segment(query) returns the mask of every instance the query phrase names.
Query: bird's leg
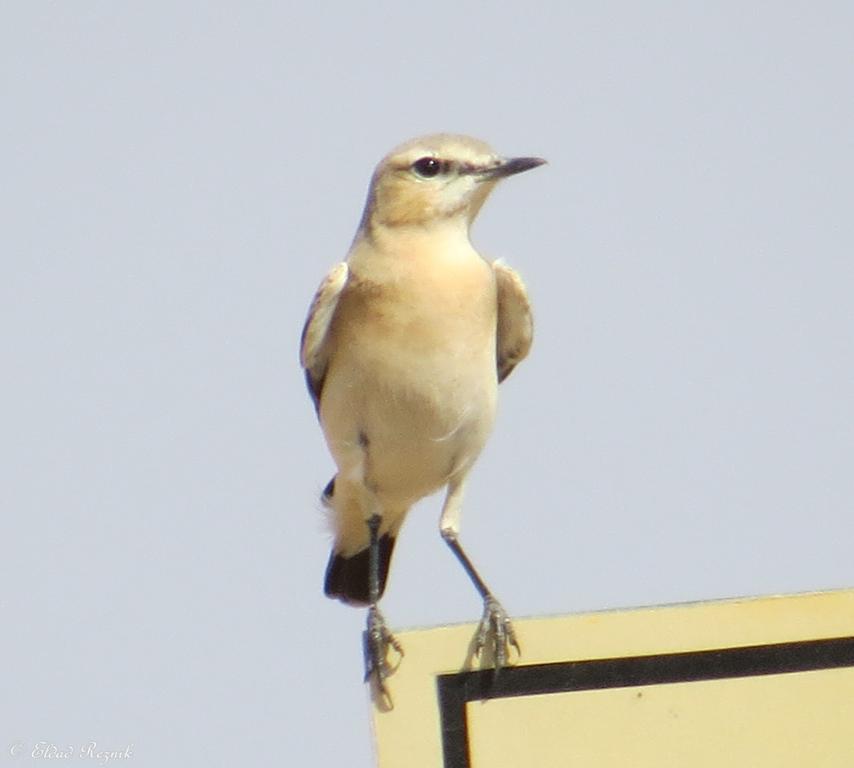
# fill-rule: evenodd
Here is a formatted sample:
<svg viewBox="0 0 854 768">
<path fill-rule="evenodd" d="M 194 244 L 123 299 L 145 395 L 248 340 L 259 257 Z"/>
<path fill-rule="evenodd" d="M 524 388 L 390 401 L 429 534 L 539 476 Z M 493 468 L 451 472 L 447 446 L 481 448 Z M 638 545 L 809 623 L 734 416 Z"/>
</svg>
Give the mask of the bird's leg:
<svg viewBox="0 0 854 768">
<path fill-rule="evenodd" d="M 365 680 L 370 681 L 376 686 L 376 691 L 390 708 L 391 699 L 385 686 L 385 680 L 396 668 L 389 664 L 388 658 L 389 647 L 393 648 L 399 656 L 403 655 L 402 647 L 387 628 L 385 621 L 377 605 L 379 598 L 379 529 L 382 518 L 379 514 L 374 514 L 366 521 L 370 531 L 368 584 L 369 596 L 369 604 L 366 630 L 364 636 Z"/>
<path fill-rule="evenodd" d="M 505 610 L 486 585 L 460 544 L 458 539 L 459 525 L 459 514 L 461 506 L 463 481 L 451 481 L 443 510 L 440 524 L 442 537 L 463 567 L 484 601 L 484 611 L 475 638 L 474 652 L 478 656 L 485 647 L 492 652 L 496 673 L 507 664 L 511 645 L 519 655 L 521 651 L 512 624 Z"/>
<path fill-rule="evenodd" d="M 474 650 L 476 655 L 480 655 L 481 651 L 488 646 L 493 655 L 496 672 L 506 665 L 509 657 L 509 650 L 512 645 L 518 655 L 521 651 L 512 624 L 505 610 L 486 585 L 460 545 L 456 534 L 443 533 L 444 539 L 463 567 L 484 601 L 484 611 L 476 635 Z"/>
</svg>

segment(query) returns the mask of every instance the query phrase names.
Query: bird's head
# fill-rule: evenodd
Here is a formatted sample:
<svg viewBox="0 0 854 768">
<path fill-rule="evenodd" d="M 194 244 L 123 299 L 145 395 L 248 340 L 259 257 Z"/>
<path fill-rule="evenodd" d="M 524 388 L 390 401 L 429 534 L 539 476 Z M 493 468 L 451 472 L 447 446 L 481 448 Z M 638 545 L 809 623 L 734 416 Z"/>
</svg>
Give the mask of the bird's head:
<svg viewBox="0 0 854 768">
<path fill-rule="evenodd" d="M 466 136 L 447 134 L 435 134 L 410 141 L 396 148 L 380 162 L 374 173 L 362 221 L 362 229 L 379 226 L 428 226 L 432 223 L 455 219 L 470 225 L 498 180 L 541 165 L 546 161 L 536 157 L 502 158 L 486 143 Z"/>
</svg>

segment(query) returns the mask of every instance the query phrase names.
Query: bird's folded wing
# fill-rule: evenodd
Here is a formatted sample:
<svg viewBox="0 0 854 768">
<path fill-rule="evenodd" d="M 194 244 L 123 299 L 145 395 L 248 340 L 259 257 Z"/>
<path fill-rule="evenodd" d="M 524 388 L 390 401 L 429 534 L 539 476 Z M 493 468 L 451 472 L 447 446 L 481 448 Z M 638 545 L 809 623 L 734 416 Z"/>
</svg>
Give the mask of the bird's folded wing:
<svg viewBox="0 0 854 768">
<path fill-rule="evenodd" d="M 531 346 L 533 335 L 533 319 L 530 304 L 524 284 L 516 271 L 496 260 L 492 265 L 496 277 L 497 291 L 497 370 L 499 383 L 510 374 L 517 364 L 527 356 Z"/>
<path fill-rule="evenodd" d="M 339 299 L 348 279 L 348 265 L 342 262 L 333 267 L 324 279 L 314 296 L 302 334 L 300 354 L 301 364 L 305 370 L 306 382 L 315 407 L 319 411 L 320 400 L 329 357 L 328 340 L 329 330 Z"/>
</svg>

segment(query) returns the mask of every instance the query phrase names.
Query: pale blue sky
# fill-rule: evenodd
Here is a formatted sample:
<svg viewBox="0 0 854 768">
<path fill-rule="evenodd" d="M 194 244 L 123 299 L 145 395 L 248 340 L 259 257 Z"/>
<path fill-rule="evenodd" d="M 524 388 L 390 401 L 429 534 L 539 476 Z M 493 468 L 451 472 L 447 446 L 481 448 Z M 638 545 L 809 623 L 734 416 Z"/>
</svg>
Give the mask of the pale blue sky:
<svg viewBox="0 0 854 768">
<path fill-rule="evenodd" d="M 506 153 L 542 155 L 550 166 L 508 181 L 490 200 L 473 232 L 477 246 L 523 273 L 534 303 L 538 330 L 532 355 L 503 386 L 496 432 L 470 480 L 462 540 L 511 614 L 527 615 L 850 586 L 854 439 L 854 62 L 852 5 L 844 2 L 662 3 L 389 4 L 103 2 L 7 2 L 0 27 L 2 271 L 0 278 L 2 508 L 6 550 L 0 564 L 0 764 L 10 760 L 8 744 L 134 746 L 133 768 L 249 764 L 370 766 L 369 712 L 360 674 L 362 614 L 321 595 L 328 540 L 317 496 L 333 471 L 297 363 L 297 340 L 310 297 L 325 271 L 347 252 L 375 161 L 404 138 L 438 130 L 471 133 Z M 438 498 L 416 508 L 399 542 L 384 609 L 396 627 L 476 620 L 479 598 L 437 534 Z"/>
</svg>

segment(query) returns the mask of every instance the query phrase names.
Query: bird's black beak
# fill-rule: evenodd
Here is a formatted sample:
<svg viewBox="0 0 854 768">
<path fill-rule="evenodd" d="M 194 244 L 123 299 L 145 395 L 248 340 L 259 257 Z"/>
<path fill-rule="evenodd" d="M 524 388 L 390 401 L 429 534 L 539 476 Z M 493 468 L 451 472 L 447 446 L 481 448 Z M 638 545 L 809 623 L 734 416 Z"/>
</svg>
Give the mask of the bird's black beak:
<svg viewBox="0 0 854 768">
<path fill-rule="evenodd" d="M 523 172 L 545 164 L 547 161 L 541 158 L 535 157 L 520 157 L 514 158 L 504 159 L 496 166 L 478 171 L 477 175 L 481 181 L 493 181 Z"/>
</svg>

